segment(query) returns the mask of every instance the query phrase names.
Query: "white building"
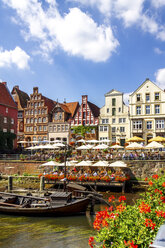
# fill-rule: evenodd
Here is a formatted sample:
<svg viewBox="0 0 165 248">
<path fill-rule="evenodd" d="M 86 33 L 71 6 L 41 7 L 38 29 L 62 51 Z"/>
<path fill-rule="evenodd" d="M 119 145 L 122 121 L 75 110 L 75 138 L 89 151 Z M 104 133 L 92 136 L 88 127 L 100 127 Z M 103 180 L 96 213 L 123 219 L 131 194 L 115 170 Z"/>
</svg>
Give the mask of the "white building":
<svg viewBox="0 0 165 248">
<path fill-rule="evenodd" d="M 136 135 L 137 136 L 144 138 L 146 143 L 147 143 L 148 139 L 159 135 L 165 137 L 165 129 L 164 125 L 165 121 L 165 92 L 161 89 L 155 84 L 148 79 L 146 79 L 144 83 L 141 84 L 139 88 L 134 91 L 129 97 L 130 119 L 130 127 L 131 137 Z"/>
<path fill-rule="evenodd" d="M 99 130 L 99 140 L 108 139 L 112 140 L 112 143 L 118 143 L 122 145 L 124 145 L 125 141 L 130 137 L 130 132 L 129 123 L 130 125 L 129 118 L 129 110 L 128 106 L 125 105 L 123 101 L 123 93 L 113 89 L 105 95 L 105 105 L 100 109 Z"/>
</svg>

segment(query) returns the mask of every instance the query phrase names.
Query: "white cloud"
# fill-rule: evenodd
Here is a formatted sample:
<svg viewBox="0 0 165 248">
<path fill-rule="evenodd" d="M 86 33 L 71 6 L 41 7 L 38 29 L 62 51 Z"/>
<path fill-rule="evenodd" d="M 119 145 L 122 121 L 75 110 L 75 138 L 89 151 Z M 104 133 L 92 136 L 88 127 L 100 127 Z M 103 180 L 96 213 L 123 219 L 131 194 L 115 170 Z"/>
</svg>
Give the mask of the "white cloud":
<svg viewBox="0 0 165 248">
<path fill-rule="evenodd" d="M 112 5 L 112 0 L 67 0 L 70 1 L 80 3 L 83 5 L 88 6 L 95 7 L 103 14 L 107 16 L 109 16 L 111 11 Z"/>
<path fill-rule="evenodd" d="M 102 61 L 106 61 L 110 57 L 112 52 L 115 51 L 116 47 L 119 45 L 118 41 L 114 37 L 112 31 L 110 27 L 103 26 L 99 26 L 86 14 L 77 8 L 72 8 L 68 14 L 63 18 L 59 19 L 55 26 L 54 32 L 59 43 L 63 50 L 72 55 L 76 55 L 84 57 L 85 59 L 89 59 L 97 62 Z"/>
<path fill-rule="evenodd" d="M 163 6 L 165 6 L 165 1 L 163 0 L 152 0 L 152 3 L 154 7 L 159 8 Z"/>
<path fill-rule="evenodd" d="M 50 0 L 46 0 L 49 4 L 48 9 L 43 9 L 42 4 L 37 0 L 3 0 L 8 6 L 16 10 L 18 16 L 20 20 L 17 21 L 23 25 L 22 33 L 26 41 L 27 40 L 32 39 L 38 41 L 40 45 L 40 53 L 44 56 L 48 58 L 49 54 L 57 49 L 57 47 L 61 47 L 64 51 L 71 55 L 84 57 L 82 58 L 86 59 L 91 60 L 95 62 L 99 62 L 106 61 L 112 54 L 120 43 L 114 38 L 112 30 L 110 26 L 99 25 L 88 15 L 77 8 L 71 8 L 68 13 L 63 16 L 61 16 L 57 8 L 56 1 Z"/>
<path fill-rule="evenodd" d="M 12 67 L 10 66 L 14 65 L 19 69 L 27 69 L 29 67 L 28 64 L 30 57 L 26 52 L 19 47 L 17 47 L 13 50 L 3 50 L 1 47 L 0 52 L 0 67 Z"/>
<path fill-rule="evenodd" d="M 156 54 L 163 54 L 164 52 L 160 49 L 156 47 L 154 50 Z"/>
<path fill-rule="evenodd" d="M 165 68 L 160 68 L 162 69 L 158 69 L 156 73 L 155 72 L 156 82 L 160 88 L 165 89 Z"/>
</svg>

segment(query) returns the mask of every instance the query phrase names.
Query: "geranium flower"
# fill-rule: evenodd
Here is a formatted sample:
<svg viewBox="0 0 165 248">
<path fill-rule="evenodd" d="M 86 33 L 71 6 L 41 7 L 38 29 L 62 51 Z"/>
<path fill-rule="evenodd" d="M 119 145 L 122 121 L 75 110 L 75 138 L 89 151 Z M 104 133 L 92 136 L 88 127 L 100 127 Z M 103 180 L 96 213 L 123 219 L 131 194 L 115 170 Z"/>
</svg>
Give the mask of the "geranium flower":
<svg viewBox="0 0 165 248">
<path fill-rule="evenodd" d="M 125 201 L 126 199 L 126 197 L 124 196 L 120 196 L 119 198 L 119 202 Z"/>
</svg>

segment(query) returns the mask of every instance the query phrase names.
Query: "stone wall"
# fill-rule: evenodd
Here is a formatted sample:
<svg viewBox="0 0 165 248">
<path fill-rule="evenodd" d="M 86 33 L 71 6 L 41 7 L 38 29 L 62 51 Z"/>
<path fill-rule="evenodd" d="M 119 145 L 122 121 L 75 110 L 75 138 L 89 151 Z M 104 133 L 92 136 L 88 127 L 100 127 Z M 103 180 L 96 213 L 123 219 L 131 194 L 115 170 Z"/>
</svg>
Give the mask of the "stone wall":
<svg viewBox="0 0 165 248">
<path fill-rule="evenodd" d="M 144 179 L 145 177 L 149 177 L 156 173 L 161 173 L 163 170 L 165 173 L 165 161 L 163 160 L 152 161 L 150 160 L 144 160 L 136 161 L 138 160 L 133 160 L 131 161 L 125 161 L 128 167 L 128 168 L 123 169 L 132 177 L 130 178 Z M 27 161 L 29 162 L 23 161 L 0 161 L 0 173 L 1 173 L 5 175 L 11 175 L 15 174 L 22 175 L 25 173 L 33 175 L 36 175 L 42 172 L 43 169 L 39 169 L 39 165 L 43 164 L 45 162 L 33 162 Z"/>
</svg>

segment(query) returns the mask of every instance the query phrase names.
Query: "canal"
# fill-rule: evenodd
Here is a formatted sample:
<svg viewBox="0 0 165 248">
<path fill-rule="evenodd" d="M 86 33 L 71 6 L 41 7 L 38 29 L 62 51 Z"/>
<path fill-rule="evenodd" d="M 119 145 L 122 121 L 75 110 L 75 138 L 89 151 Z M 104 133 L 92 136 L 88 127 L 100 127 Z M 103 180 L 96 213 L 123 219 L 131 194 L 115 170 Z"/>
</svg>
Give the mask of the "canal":
<svg viewBox="0 0 165 248">
<path fill-rule="evenodd" d="M 44 218 L 16 217 L 12 216 L 0 215 L 0 247 L 3 248 L 59 248 L 84 248 L 88 247 L 88 240 L 89 236 L 95 234 L 93 227 L 94 216 L 87 215 L 85 216 L 68 217 L 50 218 Z M 133 204 L 134 200 L 139 197 L 138 193 L 135 194 L 127 193 L 125 195 L 127 199 L 128 204 Z M 95 210 L 97 211 L 102 210 L 106 207 L 102 205 L 97 205 Z M 122 193 L 115 193 L 117 199 Z M 104 197 L 107 198 L 112 194 L 105 194 Z"/>
</svg>

